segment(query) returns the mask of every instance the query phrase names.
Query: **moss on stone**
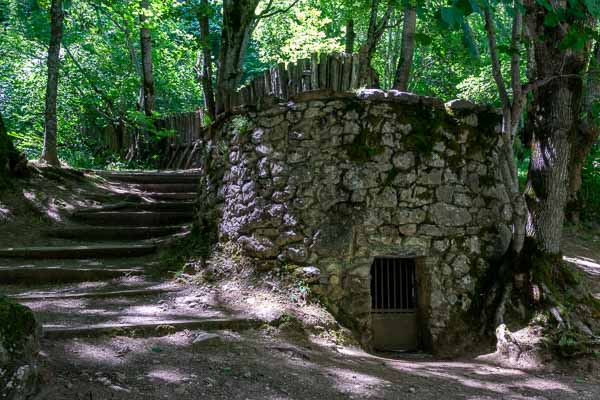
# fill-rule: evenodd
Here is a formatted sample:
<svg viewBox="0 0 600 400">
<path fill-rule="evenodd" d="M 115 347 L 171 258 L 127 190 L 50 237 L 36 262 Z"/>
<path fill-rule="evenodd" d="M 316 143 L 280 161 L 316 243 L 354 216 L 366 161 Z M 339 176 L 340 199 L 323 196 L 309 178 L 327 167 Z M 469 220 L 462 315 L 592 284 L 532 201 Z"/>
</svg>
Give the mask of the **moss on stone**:
<svg viewBox="0 0 600 400">
<path fill-rule="evenodd" d="M 368 161 L 373 157 L 384 152 L 384 147 L 381 141 L 381 137 L 377 134 L 376 134 L 374 129 L 363 128 L 355 138 L 351 144 L 344 146 L 347 154 L 350 160 L 363 163 Z"/>
<path fill-rule="evenodd" d="M 9 300 L 5 297 L 0 296 L 0 344 L 8 351 L 9 355 L 16 355 L 20 354 L 30 337 L 35 334 L 36 328 L 36 322 L 32 311 L 28 308 L 22 305 L 14 303 Z"/>
<path fill-rule="evenodd" d="M 384 182 L 380 191 L 380 193 L 387 187 L 392 186 L 393 183 L 395 179 L 401 172 L 398 168 L 394 167 L 392 167 L 392 169 L 388 172 Z"/>
</svg>

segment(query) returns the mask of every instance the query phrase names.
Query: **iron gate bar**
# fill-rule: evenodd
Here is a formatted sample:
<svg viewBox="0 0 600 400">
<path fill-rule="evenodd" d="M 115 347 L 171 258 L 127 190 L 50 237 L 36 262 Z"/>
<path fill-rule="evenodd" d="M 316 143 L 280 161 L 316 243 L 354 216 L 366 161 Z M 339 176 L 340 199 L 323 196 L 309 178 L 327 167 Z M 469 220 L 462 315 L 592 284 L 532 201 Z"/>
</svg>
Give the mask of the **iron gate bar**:
<svg viewBox="0 0 600 400">
<path fill-rule="evenodd" d="M 377 313 L 412 313 L 416 312 L 416 267 L 414 259 L 404 259 L 389 257 L 381 257 L 374 260 L 371 271 L 372 312 Z"/>
</svg>

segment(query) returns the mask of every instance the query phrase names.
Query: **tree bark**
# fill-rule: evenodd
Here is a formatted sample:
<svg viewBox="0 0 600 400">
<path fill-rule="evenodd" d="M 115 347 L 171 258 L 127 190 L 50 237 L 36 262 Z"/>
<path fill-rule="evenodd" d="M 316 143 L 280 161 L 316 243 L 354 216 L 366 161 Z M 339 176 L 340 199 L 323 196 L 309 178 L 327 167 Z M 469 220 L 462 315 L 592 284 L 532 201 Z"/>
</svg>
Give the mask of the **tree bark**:
<svg viewBox="0 0 600 400">
<path fill-rule="evenodd" d="M 217 95 L 216 112 L 218 114 L 231 110 L 232 104 L 232 98 L 241 80 L 243 73 L 243 61 L 248 42 L 255 27 L 257 19 L 255 12 L 260 0 L 223 0 L 223 22 L 221 43 L 221 47 L 219 57 L 219 68 L 217 76 L 216 95 Z"/>
<path fill-rule="evenodd" d="M 413 62 L 415 44 L 416 22 L 416 6 L 411 2 L 406 7 L 404 11 L 404 16 L 402 37 L 401 52 L 400 58 L 396 72 L 393 88 L 402 91 L 407 91 L 410 73 Z"/>
<path fill-rule="evenodd" d="M 62 0 L 52 0 L 50 9 L 51 31 L 47 62 L 47 81 L 45 103 L 45 122 L 44 145 L 41 157 L 42 160 L 53 166 L 60 166 L 57 151 L 57 100 L 59 77 L 59 62 L 60 52 L 63 30 L 63 22 L 64 16 Z"/>
<path fill-rule="evenodd" d="M 548 11 L 535 0 L 528 0 L 526 4 L 527 16 L 526 27 L 531 38 L 545 37 L 545 40 L 533 40 L 536 79 L 546 83 L 536 88 L 534 100 L 531 154 L 526 191 L 526 196 L 529 212 L 527 223 L 527 235 L 535 240 L 538 250 L 545 254 L 554 255 L 560 254 L 560 249 L 569 181 L 569 164 L 582 109 L 583 93 L 583 81 L 581 77 L 585 71 L 588 52 L 586 50 L 564 49 L 561 45 L 566 34 L 578 24 L 582 24 L 581 20 L 567 20 L 554 27 L 548 26 L 543 22 Z M 570 3 L 565 2 L 564 6 L 569 9 Z"/>
<path fill-rule="evenodd" d="M 345 53 L 348 54 L 352 54 L 354 49 L 355 35 L 354 25 L 354 21 L 351 17 L 347 22 L 346 26 L 345 47 Z"/>
<path fill-rule="evenodd" d="M 600 43 L 597 42 L 594 49 L 590 62 L 587 74 L 584 102 L 584 108 L 585 114 L 580 123 L 580 126 L 576 133 L 575 142 L 572 149 L 569 173 L 569 180 L 568 201 L 567 210 L 570 218 L 573 223 L 579 223 L 579 216 L 582 205 L 578 195 L 582 184 L 582 170 L 588 156 L 594 144 L 600 136 L 600 127 L 598 123 L 599 116 L 593 114 L 594 103 L 600 101 Z"/>
<path fill-rule="evenodd" d="M 139 18 L 141 27 L 140 30 L 140 37 L 142 61 L 143 89 L 143 107 L 145 115 L 151 117 L 154 110 L 155 102 L 155 89 L 153 75 L 152 45 L 150 28 L 148 26 L 148 21 L 147 14 L 150 10 L 150 0 L 141 0 L 140 4 L 141 8 Z"/>
<path fill-rule="evenodd" d="M 0 179 L 10 168 L 9 164 L 10 158 L 10 154 L 12 150 L 12 142 L 8 136 L 3 122 L 2 116 L 0 113 Z"/>
<path fill-rule="evenodd" d="M 195 68 L 196 72 L 197 78 L 202 87 L 205 107 L 212 120 L 216 118 L 216 109 L 212 78 L 212 54 L 209 36 L 209 19 L 210 7 L 207 0 L 202 0 L 201 4 L 201 8 L 198 13 L 198 18 L 200 29 L 200 34 L 199 39 L 201 48 L 199 52 Z"/>
<path fill-rule="evenodd" d="M 502 75 L 502 70 L 497 45 L 495 28 L 491 8 L 487 6 L 484 10 L 485 22 L 485 27 L 488 39 L 493 77 L 496 83 L 502 104 L 502 143 L 501 176 L 513 209 L 512 227 L 513 235 L 509 254 L 507 260 L 512 260 L 517 258 L 523 248 L 525 236 L 525 229 L 527 213 L 525 200 L 520 191 L 516 161 L 513 152 L 514 140 L 518 126 L 518 122 L 524 108 L 526 93 L 523 92 L 520 77 L 520 47 L 523 25 L 523 15 L 517 7 L 513 17 L 511 45 L 516 51 L 511 55 L 510 76 L 510 85 L 512 89 L 512 100 L 509 94 L 506 84 Z"/>
<path fill-rule="evenodd" d="M 387 26 L 388 21 L 393 11 L 393 3 L 389 0 L 385 13 L 378 23 L 379 0 L 372 0 L 370 13 L 369 26 L 366 39 L 359 49 L 359 85 L 367 87 L 379 87 L 378 77 L 371 65 L 372 59 L 377 47 L 377 45 Z"/>
</svg>

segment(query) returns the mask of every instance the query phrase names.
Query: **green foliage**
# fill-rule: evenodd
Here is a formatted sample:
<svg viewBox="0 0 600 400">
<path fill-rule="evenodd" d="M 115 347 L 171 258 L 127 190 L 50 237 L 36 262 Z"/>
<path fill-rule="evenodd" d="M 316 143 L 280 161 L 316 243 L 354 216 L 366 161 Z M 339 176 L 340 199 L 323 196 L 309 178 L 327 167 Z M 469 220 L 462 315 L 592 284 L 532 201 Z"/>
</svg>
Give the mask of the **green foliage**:
<svg viewBox="0 0 600 400">
<path fill-rule="evenodd" d="M 136 115 L 140 84 L 138 2 L 101 1 L 97 2 L 81 2 L 67 10 L 58 96 L 59 157 L 74 166 L 104 167 L 114 157 L 107 153 L 100 138 L 81 135 L 82 131 L 99 131 L 104 127 L 125 122 L 129 127 L 146 126 Z M 47 7 L 50 2 L 6 0 L 0 3 L 4 28 L 0 35 L 0 109 L 4 114 L 8 129 L 18 147 L 31 158 L 38 158 L 43 144 L 43 120 L 46 71 L 45 62 L 49 29 Z M 184 20 L 174 3 L 161 0 L 153 0 L 149 18 L 154 48 L 153 52 L 157 98 L 156 108 L 159 115 L 194 110 L 202 103 L 201 92 L 193 71 L 198 45 L 196 38 L 196 27 L 189 20 Z M 157 138 L 168 136 L 168 132 L 154 132 Z"/>
<path fill-rule="evenodd" d="M 242 136 L 246 135 L 249 131 L 249 121 L 246 117 L 242 116 L 235 116 L 230 122 L 233 129 L 234 134 L 240 135 Z"/>
<path fill-rule="evenodd" d="M 593 148 L 583 167 L 582 174 L 582 184 L 579 195 L 582 203 L 583 204 L 581 216 L 584 221 L 591 222 L 600 220 L 600 144 L 597 143 Z"/>
</svg>

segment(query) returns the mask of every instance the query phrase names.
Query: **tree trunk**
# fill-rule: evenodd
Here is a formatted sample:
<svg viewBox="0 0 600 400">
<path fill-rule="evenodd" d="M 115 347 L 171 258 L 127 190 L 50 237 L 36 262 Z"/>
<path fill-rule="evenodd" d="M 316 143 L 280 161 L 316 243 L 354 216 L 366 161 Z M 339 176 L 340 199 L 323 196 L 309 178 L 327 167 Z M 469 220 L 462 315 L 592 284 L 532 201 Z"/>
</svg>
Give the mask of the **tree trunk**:
<svg viewBox="0 0 600 400">
<path fill-rule="evenodd" d="M 412 2 L 408 5 L 407 5 L 404 11 L 404 16 L 402 37 L 401 54 L 396 73 L 393 88 L 402 91 L 407 91 L 410 74 L 410 72 L 413 62 L 415 43 L 416 21 L 416 8 Z"/>
<path fill-rule="evenodd" d="M 240 84 L 243 73 L 243 61 L 248 42 L 256 24 L 257 19 L 255 13 L 259 0 L 223 0 L 223 22 L 221 43 L 221 47 L 219 57 L 219 68 L 217 76 L 216 95 L 216 113 L 220 114 L 231 110 L 232 104 L 232 98 Z"/>
<path fill-rule="evenodd" d="M 355 36 L 354 25 L 354 20 L 352 19 L 348 19 L 346 26 L 345 48 L 345 53 L 348 54 L 352 54 L 354 49 Z"/>
<path fill-rule="evenodd" d="M 372 0 L 370 13 L 369 26 L 366 39 L 359 49 L 359 85 L 367 87 L 379 87 L 378 77 L 371 65 L 371 61 L 376 50 L 379 40 L 387 27 L 387 23 L 392 13 L 393 9 L 392 2 L 388 2 L 387 8 L 380 22 L 377 22 L 379 5 L 379 0 Z"/>
<path fill-rule="evenodd" d="M 584 100 L 584 108 L 585 114 L 576 133 L 576 139 L 571 154 L 571 162 L 569 170 L 569 179 L 568 202 L 567 211 L 572 222 L 579 223 L 579 216 L 582 205 L 578 195 L 582 182 L 582 170 L 588 156 L 595 142 L 600 136 L 600 127 L 597 120 L 598 116 L 593 114 L 594 103 L 600 100 L 600 43 L 597 42 L 588 69 Z"/>
<path fill-rule="evenodd" d="M 0 178 L 9 170 L 9 166 L 10 154 L 12 150 L 12 142 L 8 136 L 3 122 L 2 116 L 0 113 Z"/>
<path fill-rule="evenodd" d="M 42 160 L 53 166 L 61 166 L 57 154 L 57 96 L 59 77 L 59 65 L 60 49 L 63 31 L 63 22 L 64 16 L 62 0 L 52 0 L 50 12 L 51 26 L 51 33 L 48 51 L 47 66 L 47 82 L 45 104 L 45 122 L 44 145 L 41 157 Z"/>
<path fill-rule="evenodd" d="M 560 255 L 560 249 L 567 197 L 569 174 L 569 164 L 575 140 L 575 133 L 578 127 L 583 97 L 583 82 L 581 76 L 585 71 L 587 56 L 586 50 L 564 49 L 561 45 L 567 32 L 576 27 L 568 25 L 583 23 L 578 21 L 566 21 L 555 27 L 546 26 L 543 22 L 548 11 L 534 0 L 527 0 L 527 28 L 529 36 L 535 38 L 544 37 L 546 40 L 533 40 L 536 79 L 545 83 L 538 88 L 534 98 L 531 154 L 526 191 L 526 196 L 529 212 L 527 224 L 527 234 L 535 240 L 538 250 L 549 255 Z M 565 7 L 570 7 L 565 1 Z"/>
<path fill-rule="evenodd" d="M 201 4 L 201 8 L 198 13 L 198 18 L 200 29 L 200 34 L 199 38 L 201 49 L 199 52 L 195 68 L 198 80 L 202 87 L 205 107 L 212 120 L 216 118 L 216 109 L 212 79 L 212 54 L 209 36 L 209 19 L 210 7 L 207 0 L 202 0 Z"/>
<path fill-rule="evenodd" d="M 145 115 L 151 117 L 153 112 L 155 103 L 155 91 L 153 75 L 152 49 L 151 34 L 150 27 L 148 27 L 147 14 L 150 10 L 150 0 L 141 0 L 140 4 L 141 6 L 140 14 L 139 18 L 141 27 L 140 32 L 140 37 L 142 61 L 143 89 L 143 107 Z"/>
</svg>

